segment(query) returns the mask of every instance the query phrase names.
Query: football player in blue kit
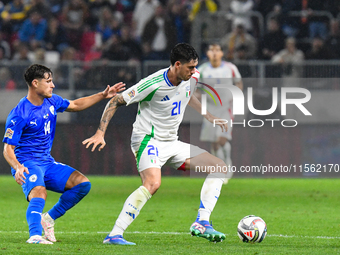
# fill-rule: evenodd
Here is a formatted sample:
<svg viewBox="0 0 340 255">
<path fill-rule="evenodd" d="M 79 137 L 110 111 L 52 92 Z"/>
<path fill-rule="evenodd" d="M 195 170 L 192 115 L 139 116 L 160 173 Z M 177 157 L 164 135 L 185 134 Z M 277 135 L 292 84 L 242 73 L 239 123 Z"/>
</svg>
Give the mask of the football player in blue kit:
<svg viewBox="0 0 340 255">
<path fill-rule="evenodd" d="M 28 93 L 9 114 L 6 123 L 3 155 L 11 167 L 12 174 L 18 184 L 22 186 L 23 191 L 29 203 L 26 214 L 29 230 L 29 238 L 26 243 L 52 244 L 57 241 L 54 235 L 54 221 L 63 215 L 87 195 L 91 187 L 90 180 L 78 171 L 67 165 L 55 161 L 50 153 L 55 133 L 57 113 L 66 111 L 73 112 L 86 109 L 103 99 L 111 98 L 124 89 L 125 84 L 121 82 L 108 87 L 102 92 L 74 100 L 68 100 L 52 93 L 55 86 L 53 82 L 53 74 L 50 69 L 42 65 L 34 64 L 27 68 L 24 75 L 25 80 L 28 86 Z M 46 190 L 62 193 L 58 202 L 47 212 L 43 214 L 44 207 L 47 194 Z M 43 229 L 45 236 L 41 237 Z"/>
</svg>

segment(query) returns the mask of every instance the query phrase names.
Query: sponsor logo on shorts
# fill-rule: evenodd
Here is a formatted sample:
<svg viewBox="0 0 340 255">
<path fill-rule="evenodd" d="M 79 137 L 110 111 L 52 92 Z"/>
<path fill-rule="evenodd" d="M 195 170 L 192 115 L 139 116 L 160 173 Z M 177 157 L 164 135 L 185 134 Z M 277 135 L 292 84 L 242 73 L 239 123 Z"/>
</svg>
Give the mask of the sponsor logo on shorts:
<svg viewBox="0 0 340 255">
<path fill-rule="evenodd" d="M 8 137 L 6 138 L 12 139 L 14 132 L 12 129 L 8 128 L 7 129 L 5 133 L 5 138 Z"/>
<path fill-rule="evenodd" d="M 36 182 L 37 180 L 37 176 L 38 175 L 34 174 L 33 175 L 29 177 L 29 181 L 32 182 Z"/>
<path fill-rule="evenodd" d="M 129 92 L 128 95 L 130 98 L 130 99 L 134 97 L 135 95 L 135 91 L 133 90 Z"/>
</svg>

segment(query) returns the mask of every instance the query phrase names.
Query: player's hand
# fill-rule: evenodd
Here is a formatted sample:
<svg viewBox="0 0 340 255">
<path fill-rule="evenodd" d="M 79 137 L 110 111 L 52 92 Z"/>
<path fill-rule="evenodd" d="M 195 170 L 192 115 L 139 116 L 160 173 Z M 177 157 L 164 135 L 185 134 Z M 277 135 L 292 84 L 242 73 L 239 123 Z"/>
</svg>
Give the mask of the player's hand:
<svg viewBox="0 0 340 255">
<path fill-rule="evenodd" d="M 25 183 L 26 178 L 24 174 L 24 173 L 29 174 L 28 168 L 23 166 L 24 165 L 19 165 L 17 169 L 16 168 L 15 178 L 16 182 L 20 185 L 23 185 L 21 184 Z"/>
<path fill-rule="evenodd" d="M 95 151 L 96 147 L 99 145 L 101 146 L 98 149 L 98 151 L 100 151 L 105 147 L 106 143 L 104 139 L 104 135 L 102 131 L 97 130 L 97 131 L 93 136 L 89 138 L 84 140 L 82 143 L 84 145 L 86 145 L 86 149 L 93 145 L 92 149 L 91 150 L 92 152 Z"/>
<path fill-rule="evenodd" d="M 206 119 L 210 122 L 221 127 L 222 131 L 223 132 L 227 132 L 228 128 L 227 123 L 226 121 L 216 121 L 216 120 L 220 119 L 208 112 L 207 113 L 205 116 Z"/>
<path fill-rule="evenodd" d="M 108 85 L 107 85 L 106 89 L 102 92 L 105 99 L 106 98 L 111 98 L 117 94 L 118 93 L 125 90 L 126 89 L 125 86 L 126 84 L 122 82 L 119 82 L 112 86 Z"/>
</svg>

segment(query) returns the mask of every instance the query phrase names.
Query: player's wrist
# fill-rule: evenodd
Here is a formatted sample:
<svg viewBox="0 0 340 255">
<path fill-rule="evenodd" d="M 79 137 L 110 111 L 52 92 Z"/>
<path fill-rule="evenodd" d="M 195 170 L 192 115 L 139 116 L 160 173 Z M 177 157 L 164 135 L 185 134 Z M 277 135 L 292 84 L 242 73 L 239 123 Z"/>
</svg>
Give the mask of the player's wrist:
<svg viewBox="0 0 340 255">
<path fill-rule="evenodd" d="M 99 128 L 98 128 L 96 132 L 96 134 L 101 135 L 103 138 L 105 134 L 105 131 Z"/>
</svg>

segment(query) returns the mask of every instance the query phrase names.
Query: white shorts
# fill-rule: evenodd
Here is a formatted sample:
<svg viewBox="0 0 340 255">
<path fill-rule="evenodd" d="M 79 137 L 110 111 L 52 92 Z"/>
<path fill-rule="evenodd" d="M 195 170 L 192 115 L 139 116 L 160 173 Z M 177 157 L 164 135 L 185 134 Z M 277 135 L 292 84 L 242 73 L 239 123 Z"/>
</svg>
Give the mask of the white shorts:
<svg viewBox="0 0 340 255">
<path fill-rule="evenodd" d="M 137 168 L 139 172 L 149 168 L 160 168 L 164 165 L 167 165 L 177 169 L 182 166 L 186 159 L 194 157 L 207 151 L 196 146 L 185 143 L 178 140 L 170 141 L 159 141 L 148 135 L 143 136 L 136 134 L 132 134 L 131 141 L 131 148 L 136 158 Z"/>
<path fill-rule="evenodd" d="M 222 132 L 222 131 L 221 127 L 217 125 L 213 126 L 213 123 L 210 122 L 204 118 L 203 121 L 201 129 L 200 138 L 201 141 L 208 142 L 217 142 L 219 137 L 224 137 L 228 139 L 230 142 L 232 139 L 232 127 L 231 127 L 228 122 L 228 128 L 227 132 Z"/>
</svg>

